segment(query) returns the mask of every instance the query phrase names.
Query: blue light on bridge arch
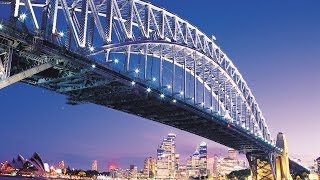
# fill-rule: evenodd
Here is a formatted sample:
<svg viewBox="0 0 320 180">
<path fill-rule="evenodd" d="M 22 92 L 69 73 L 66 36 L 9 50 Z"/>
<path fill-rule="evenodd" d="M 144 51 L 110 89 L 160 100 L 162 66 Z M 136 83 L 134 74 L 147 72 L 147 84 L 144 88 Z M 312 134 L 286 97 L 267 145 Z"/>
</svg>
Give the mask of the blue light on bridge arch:
<svg viewBox="0 0 320 180">
<path fill-rule="evenodd" d="M 152 79 L 153 83 L 154 82 L 157 80 L 154 76 Z"/>
<path fill-rule="evenodd" d="M 62 31 L 58 32 L 58 33 L 60 37 L 64 37 L 64 33 L 65 32 Z"/>
<path fill-rule="evenodd" d="M 26 13 L 22 13 L 21 15 L 20 13 L 19 20 L 19 21 L 24 22 L 27 17 L 27 14 Z"/>
</svg>

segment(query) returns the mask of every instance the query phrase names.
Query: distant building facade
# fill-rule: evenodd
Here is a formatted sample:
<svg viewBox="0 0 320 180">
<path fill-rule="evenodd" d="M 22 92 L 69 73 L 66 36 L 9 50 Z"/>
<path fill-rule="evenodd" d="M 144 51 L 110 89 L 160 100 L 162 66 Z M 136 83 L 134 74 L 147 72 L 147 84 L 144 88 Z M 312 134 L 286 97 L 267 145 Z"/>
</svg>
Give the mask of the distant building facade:
<svg viewBox="0 0 320 180">
<path fill-rule="evenodd" d="M 223 176 L 228 174 L 233 171 L 245 169 L 247 168 L 247 166 L 244 160 L 239 160 L 237 156 L 237 151 L 236 151 L 233 149 L 229 149 L 228 152 L 228 157 L 222 158 L 218 158 L 217 161 L 215 170 L 214 175 L 217 176 Z"/>
<path fill-rule="evenodd" d="M 129 174 L 129 178 L 133 179 L 137 179 L 138 175 L 138 167 L 134 165 L 130 165 Z"/>
<path fill-rule="evenodd" d="M 320 157 L 318 157 L 315 161 L 316 170 L 319 175 L 320 173 Z"/>
</svg>

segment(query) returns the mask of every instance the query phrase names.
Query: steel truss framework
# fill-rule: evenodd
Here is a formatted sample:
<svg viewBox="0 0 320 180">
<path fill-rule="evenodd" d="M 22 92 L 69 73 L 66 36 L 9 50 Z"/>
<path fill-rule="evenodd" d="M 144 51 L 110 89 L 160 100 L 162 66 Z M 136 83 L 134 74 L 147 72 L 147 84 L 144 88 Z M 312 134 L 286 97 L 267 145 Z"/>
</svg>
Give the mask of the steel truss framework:
<svg viewBox="0 0 320 180">
<path fill-rule="evenodd" d="M 252 179 L 257 180 L 261 179 L 266 180 L 276 179 L 276 158 L 277 154 L 273 153 L 270 153 L 267 155 L 263 153 L 264 154 L 252 154 L 248 153 L 247 156 L 248 161 L 251 169 L 252 171 Z"/>
<path fill-rule="evenodd" d="M 3 7 L 8 9 L 7 17 L 3 17 L 0 26 L 0 89 L 15 82 L 20 81 L 68 95 L 68 104 L 75 104 L 92 102 L 131 113 L 194 133 L 218 142 L 246 153 L 256 151 L 263 152 L 268 161 L 273 160 L 269 153 L 276 153 L 281 154 L 282 149 L 276 147 L 272 139 L 264 117 L 248 85 L 229 57 L 223 52 L 215 42 L 215 36 L 209 37 L 194 26 L 172 13 L 146 2 L 138 0 L 104 0 L 100 1 L 88 0 L 23 0 L 2 0 Z M 206 125 L 212 121 L 217 121 L 214 128 Z"/>
<path fill-rule="evenodd" d="M 236 124 L 270 144 L 271 136 L 261 111 L 249 87 L 235 66 L 225 53 L 215 44 L 214 39 L 210 38 L 190 23 L 167 11 L 142 1 L 134 0 L 107 0 L 100 2 L 91 0 L 75 1 L 60 0 L 34 1 L 26 0 L 22 2 L 15 0 L 11 1 L 11 21 L 22 21 L 24 25 L 28 26 L 29 31 L 44 39 L 60 45 L 71 51 L 78 52 L 85 56 L 98 59 L 106 64 L 112 63 L 111 54 L 125 54 L 122 71 L 130 76 L 130 72 L 134 71 L 131 61 L 137 56 L 141 56 L 144 61 L 138 71 L 142 75 L 137 79 L 147 81 L 148 63 L 148 58 L 155 57 L 160 63 L 157 68 L 158 87 L 153 88 L 161 88 L 167 85 L 163 83 L 163 78 L 169 74 L 163 74 L 163 65 L 164 61 L 172 63 L 170 86 L 172 93 L 184 93 L 184 100 L 191 97 L 186 97 L 188 79 L 186 74 L 191 74 L 193 83 L 191 88 L 193 105 L 199 105 L 221 115 L 229 121 Z M 185 72 L 182 76 L 184 84 L 179 90 L 175 87 L 177 83 L 175 79 L 178 75 L 173 71 L 181 69 Z M 5 61 L 5 66 L 1 65 L 2 69 L 8 69 L 8 61 Z M 8 71 L 2 70 L 3 77 L 8 77 Z M 59 21 L 65 22 L 62 26 Z M 23 16 L 21 12 L 27 12 Z"/>
</svg>

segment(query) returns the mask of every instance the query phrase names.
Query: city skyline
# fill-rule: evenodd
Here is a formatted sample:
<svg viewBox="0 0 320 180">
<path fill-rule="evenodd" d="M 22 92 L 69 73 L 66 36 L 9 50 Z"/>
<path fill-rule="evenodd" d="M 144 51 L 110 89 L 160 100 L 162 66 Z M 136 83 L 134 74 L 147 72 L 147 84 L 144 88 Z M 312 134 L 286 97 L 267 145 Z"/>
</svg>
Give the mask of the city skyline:
<svg viewBox="0 0 320 180">
<path fill-rule="evenodd" d="M 48 159 L 47 156 L 42 156 L 44 161 L 51 167 L 52 166 L 56 167 L 61 168 L 61 167 L 66 168 L 68 167 L 72 169 L 91 170 L 97 169 L 97 171 L 102 172 L 108 171 L 112 168 L 129 169 L 129 165 L 134 165 L 141 169 L 142 169 L 143 165 L 143 160 L 149 157 L 155 158 L 159 157 L 159 152 L 160 142 L 166 140 L 166 135 L 159 139 L 158 145 L 153 148 L 154 151 L 152 155 L 148 154 L 144 156 L 139 157 L 133 161 L 128 161 L 129 163 L 123 161 L 123 160 L 115 158 L 105 159 L 98 159 L 100 160 L 94 159 L 90 160 L 87 162 L 83 161 L 81 166 L 77 166 L 77 160 L 73 161 L 69 158 L 72 157 L 72 153 L 68 156 L 64 156 L 64 159 L 61 159 L 58 155 L 58 158 L 53 157 Z M 222 157 L 226 156 L 231 148 L 225 148 L 221 147 L 220 149 L 216 147 L 211 148 L 207 146 L 207 143 L 203 141 L 195 143 L 193 149 L 186 149 L 179 147 L 179 138 L 178 136 L 178 140 L 174 143 L 175 149 L 178 149 L 176 152 L 179 158 L 179 162 L 184 165 L 186 165 L 191 157 L 195 152 L 195 151 L 199 153 L 202 145 L 205 144 L 207 150 L 209 151 L 204 154 L 209 158 L 211 158 L 215 156 Z M 19 153 L 10 158 L 4 159 L 0 159 L 0 162 L 4 162 L 9 161 L 9 162 L 16 157 L 20 156 L 23 157 L 29 157 L 27 156 L 37 153 L 33 151 L 31 154 L 25 154 Z M 184 150 L 185 153 L 182 158 L 179 157 L 180 153 L 178 150 Z M 239 154 L 240 159 L 245 160 L 244 154 Z M 177 136 L 171 132 L 167 135 L 172 135 Z M 176 142 L 177 142 L 178 146 L 176 148 Z M 45 151 L 43 155 L 47 155 Z M 38 155 L 42 155 L 41 153 Z"/>
<path fill-rule="evenodd" d="M 52 164 L 45 161 L 39 153 L 35 152 L 33 154 L 29 159 L 20 154 L 15 157 L 11 160 L 0 161 L 0 177 L 9 175 L 18 177 L 22 176 L 61 177 L 67 178 L 73 175 L 91 177 L 95 175 L 113 178 L 130 178 L 135 179 L 139 178 L 146 179 L 152 178 L 161 179 L 184 179 L 204 177 L 211 179 L 214 177 L 223 177 L 228 175 L 234 171 L 248 171 L 249 166 L 247 160 L 239 158 L 237 150 L 232 149 L 228 149 L 227 155 L 223 156 L 215 155 L 212 156 L 208 155 L 208 147 L 206 142 L 202 142 L 198 144 L 193 153 L 191 153 L 186 161 L 182 161 L 179 154 L 176 150 L 176 134 L 170 133 L 161 140 L 157 149 L 155 146 L 156 152 L 156 156 L 147 156 L 144 158 L 143 165 L 139 166 L 136 164 L 121 166 L 116 162 L 112 163 L 108 162 L 107 168 L 98 169 L 98 167 L 105 163 L 92 160 L 91 165 L 91 169 L 81 169 L 73 167 L 63 160 L 59 160 L 58 163 Z"/>
<path fill-rule="evenodd" d="M 305 4 L 299 1 L 273 2 L 258 2 L 249 1 L 245 3 L 241 2 L 205 2 L 211 4 L 206 7 L 202 4 L 192 4 L 191 2 L 151 1 L 156 5 L 163 7 L 179 15 L 209 34 L 214 34 L 217 38 L 217 43 L 228 53 L 244 76 L 255 95 L 266 117 L 273 139 L 279 131 L 283 131 L 287 136 L 290 154 L 301 159 L 309 161 L 319 156 L 320 148 L 313 143 L 304 140 L 319 136 L 317 129 L 319 125 L 315 116 L 320 105 L 320 98 L 317 92 L 320 88 L 319 84 L 319 54 L 320 38 L 316 32 L 320 32 L 320 26 L 317 20 L 320 16 L 316 8 L 319 3 L 313 0 Z M 182 139 L 180 154 L 187 155 L 192 150 L 195 142 L 208 141 L 203 138 L 166 126 L 110 109 L 91 104 L 72 106 L 66 105 L 65 97 L 45 90 L 18 83 L 0 91 L 0 97 L 4 103 L 1 106 L 4 120 L 0 130 L 8 141 L 2 142 L 9 150 L 0 149 L 0 159 L 4 159 L 21 152 L 27 154 L 36 151 L 49 153 L 49 157 L 73 157 L 69 160 L 77 161 L 80 166 L 86 161 L 90 162 L 94 159 L 123 159 L 127 161 L 136 161 L 141 158 L 143 153 L 152 154 L 154 145 L 158 143 L 161 135 L 173 131 Z M 212 142 L 207 142 L 212 149 L 224 149 L 224 147 Z M 193 8 L 206 9 L 196 15 L 191 12 Z M 216 17 L 210 23 L 202 20 L 209 16 Z M 210 6 L 217 7 L 216 12 L 208 11 Z M 4 113 L 16 111 L 20 113 Z M 225 13 L 232 10 L 231 14 Z M 300 131 L 302 135 L 295 133 Z"/>
<path fill-rule="evenodd" d="M 56 159 L 53 161 L 42 159 L 44 157 L 34 151 L 30 157 L 29 161 L 33 163 L 38 163 L 39 162 L 43 163 L 46 170 L 51 169 L 56 169 L 60 173 L 66 169 L 76 169 L 85 171 L 89 170 L 101 172 L 109 172 L 115 170 L 122 170 L 133 169 L 134 166 L 139 171 L 145 171 L 145 162 L 151 167 L 153 166 L 149 163 L 154 163 L 153 168 L 156 172 L 157 177 L 166 177 L 170 174 L 176 174 L 172 172 L 179 172 L 180 168 L 184 169 L 185 168 L 190 171 L 190 176 L 202 174 L 204 176 L 208 175 L 210 169 L 212 175 L 213 172 L 214 164 L 209 164 L 209 159 L 217 164 L 225 158 L 227 161 L 232 160 L 231 165 L 236 162 L 236 164 L 243 162 L 244 164 L 242 168 L 248 168 L 247 163 L 245 158 L 235 150 L 230 148 L 218 154 L 214 152 L 207 152 L 208 147 L 206 142 L 199 142 L 187 157 L 181 158 L 179 152 L 175 150 L 177 148 L 175 139 L 177 138 L 175 133 L 169 133 L 167 136 L 163 136 L 162 141 L 160 139 L 158 147 L 154 147 L 155 155 L 151 156 L 145 156 L 143 160 L 145 160 L 137 164 L 119 164 L 119 162 L 103 161 L 93 160 L 87 163 L 90 163 L 87 168 L 79 168 L 71 166 L 74 163 L 69 162 L 64 159 Z M 0 162 L 8 163 L 14 166 L 21 166 L 23 161 L 27 161 L 25 154 L 18 154 L 10 160 L 11 159 L 0 160 Z M 229 174 L 233 170 L 240 170 L 230 165 L 230 161 L 229 164 L 223 164 L 227 167 L 223 174 Z M 169 162 L 174 162 L 170 167 Z M 214 173 L 222 173 L 218 171 Z M 42 166 L 38 164 L 37 167 Z M 150 162 L 146 162 L 147 159 Z"/>
</svg>

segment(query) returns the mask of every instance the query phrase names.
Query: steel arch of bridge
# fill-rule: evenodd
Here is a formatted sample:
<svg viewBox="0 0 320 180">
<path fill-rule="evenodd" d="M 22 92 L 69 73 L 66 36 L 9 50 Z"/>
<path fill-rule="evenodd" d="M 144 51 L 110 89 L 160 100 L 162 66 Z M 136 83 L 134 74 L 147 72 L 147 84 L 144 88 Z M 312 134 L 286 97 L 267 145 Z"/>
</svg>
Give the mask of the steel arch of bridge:
<svg viewBox="0 0 320 180">
<path fill-rule="evenodd" d="M 178 16 L 144 1 L 136 0 L 104 0 L 100 2 L 92 0 L 76 0 L 72 1 L 62 0 L 32 0 L 13 0 L 5 6 L 10 10 L 9 19 L 10 23 L 18 23 L 29 32 L 41 39 L 49 41 L 68 50 L 89 58 L 94 63 L 102 64 L 124 75 L 132 78 L 132 83 L 139 82 L 144 84 L 151 89 L 156 89 L 163 93 L 163 96 L 170 97 L 174 101 L 179 100 L 194 106 L 206 113 L 213 114 L 221 119 L 240 128 L 249 135 L 254 136 L 269 145 L 275 147 L 263 115 L 256 100 L 246 82 L 231 60 L 219 47 L 214 41 L 214 37 L 209 37 L 197 28 Z M 7 54 L 4 61 L 0 61 L 0 68 L 2 80 L 10 76 Z M 139 59 L 143 61 L 138 67 L 132 64 Z M 156 68 L 155 78 L 150 73 L 150 68 Z M 164 73 L 164 67 L 170 67 L 170 73 Z M 164 83 L 164 79 L 170 79 L 168 83 Z M 153 64 L 153 58 L 157 59 L 155 65 Z M 2 4 L 7 4 L 5 0 L 1 0 Z"/>
</svg>

